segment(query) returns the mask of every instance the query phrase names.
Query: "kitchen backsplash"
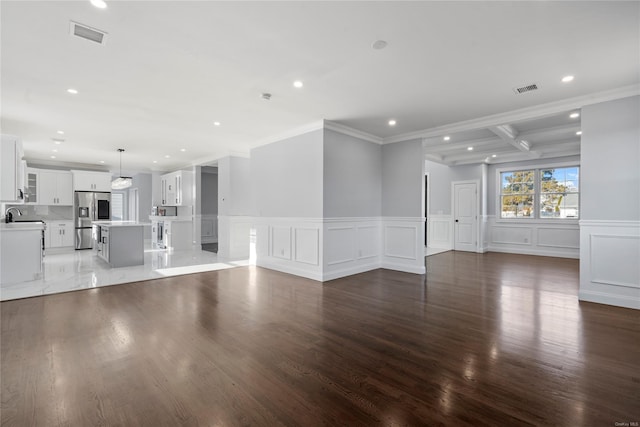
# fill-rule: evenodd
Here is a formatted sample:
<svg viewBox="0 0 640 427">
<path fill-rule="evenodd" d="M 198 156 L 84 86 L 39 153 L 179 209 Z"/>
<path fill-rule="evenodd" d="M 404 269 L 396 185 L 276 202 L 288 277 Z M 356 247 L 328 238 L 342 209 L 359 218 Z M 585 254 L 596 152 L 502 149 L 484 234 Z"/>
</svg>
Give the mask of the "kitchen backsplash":
<svg viewBox="0 0 640 427">
<path fill-rule="evenodd" d="M 73 206 L 56 206 L 34 205 L 12 205 L 6 204 L 5 209 L 11 206 L 16 207 L 22 212 L 22 216 L 17 219 L 14 215 L 14 219 L 27 220 L 44 220 L 45 222 L 48 220 L 73 220 Z"/>
</svg>

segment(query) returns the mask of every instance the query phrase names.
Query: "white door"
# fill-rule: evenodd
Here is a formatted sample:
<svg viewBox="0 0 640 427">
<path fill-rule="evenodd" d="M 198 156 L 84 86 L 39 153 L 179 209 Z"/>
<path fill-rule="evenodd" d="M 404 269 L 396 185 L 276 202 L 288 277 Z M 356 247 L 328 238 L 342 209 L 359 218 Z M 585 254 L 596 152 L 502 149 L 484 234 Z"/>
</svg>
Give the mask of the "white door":
<svg viewBox="0 0 640 427">
<path fill-rule="evenodd" d="M 476 193 L 477 189 L 475 183 L 454 183 L 454 250 L 475 252 L 477 249 L 477 198 Z"/>
</svg>

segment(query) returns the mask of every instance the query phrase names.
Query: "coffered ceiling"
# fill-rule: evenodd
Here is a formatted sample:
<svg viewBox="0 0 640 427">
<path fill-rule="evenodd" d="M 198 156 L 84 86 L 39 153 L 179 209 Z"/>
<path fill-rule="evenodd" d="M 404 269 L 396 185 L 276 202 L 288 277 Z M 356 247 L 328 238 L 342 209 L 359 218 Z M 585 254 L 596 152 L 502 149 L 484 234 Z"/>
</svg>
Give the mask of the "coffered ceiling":
<svg viewBox="0 0 640 427">
<path fill-rule="evenodd" d="M 272 137 L 323 119 L 367 133 L 385 143 L 416 137 L 423 138 L 428 158 L 448 164 L 555 156 L 579 152 L 579 120 L 567 116 L 603 94 L 637 94 L 640 74 L 640 3 L 634 1 L 508 2 L 342 2 L 107 1 L 107 9 L 97 9 L 88 1 L 1 1 L 1 82 L 2 132 L 21 136 L 29 162 L 59 161 L 115 170 L 118 164 L 117 148 L 125 148 L 123 168 L 137 170 L 171 170 L 186 165 L 207 163 L 225 155 L 242 153 Z M 104 45 L 70 35 L 71 21 L 106 32 Z M 538 90 L 516 95 L 514 88 L 536 83 Z M 387 43 L 384 49 L 371 48 L 378 39 Z M 565 75 L 576 76 L 571 83 L 560 82 Z M 293 86 L 297 79 L 304 84 L 300 89 Z"/>
</svg>

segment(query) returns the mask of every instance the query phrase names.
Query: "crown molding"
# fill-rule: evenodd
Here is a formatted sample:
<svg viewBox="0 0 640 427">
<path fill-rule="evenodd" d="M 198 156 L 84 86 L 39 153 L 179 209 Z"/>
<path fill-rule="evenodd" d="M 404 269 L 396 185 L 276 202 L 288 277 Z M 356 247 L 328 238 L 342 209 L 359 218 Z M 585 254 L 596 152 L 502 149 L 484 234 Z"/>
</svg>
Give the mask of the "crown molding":
<svg viewBox="0 0 640 427">
<path fill-rule="evenodd" d="M 349 136 L 361 139 L 381 145 L 384 143 L 384 139 L 375 135 L 349 127 L 345 125 L 327 120 L 324 120 L 324 128 Z"/>
<path fill-rule="evenodd" d="M 635 84 L 614 89 L 576 97 L 511 111 L 504 113 L 500 113 L 418 131 L 384 138 L 383 144 L 393 143 L 412 139 L 438 136 L 449 133 L 453 133 L 499 125 L 542 117 L 560 113 L 588 105 L 620 99 L 640 94 L 640 84 Z"/>
</svg>

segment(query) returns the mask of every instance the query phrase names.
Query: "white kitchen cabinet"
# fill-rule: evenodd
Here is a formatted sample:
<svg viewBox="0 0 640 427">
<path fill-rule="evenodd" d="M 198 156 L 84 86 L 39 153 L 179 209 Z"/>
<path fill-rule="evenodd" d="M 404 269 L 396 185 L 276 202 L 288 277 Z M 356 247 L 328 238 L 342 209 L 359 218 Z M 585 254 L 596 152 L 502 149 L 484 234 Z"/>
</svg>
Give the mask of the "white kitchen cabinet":
<svg viewBox="0 0 640 427">
<path fill-rule="evenodd" d="M 47 235 L 45 239 L 45 247 L 50 248 L 67 247 L 71 247 L 75 245 L 74 234 L 74 225 L 73 221 L 47 221 Z"/>
<path fill-rule="evenodd" d="M 162 174 L 161 179 L 162 206 L 192 206 L 192 187 L 193 183 L 192 176 L 192 172 L 186 171 L 178 171 L 163 175 Z"/>
<path fill-rule="evenodd" d="M 109 192 L 111 191 L 111 174 L 108 172 L 103 172 L 81 171 L 72 170 L 71 172 L 73 176 L 73 191 L 86 191 Z"/>
<path fill-rule="evenodd" d="M 26 168 L 25 179 L 26 180 L 25 187 L 25 204 L 31 204 L 35 205 L 39 204 L 40 199 L 39 196 L 39 170 L 32 168 Z"/>
<path fill-rule="evenodd" d="M 22 159 L 23 155 L 22 143 L 18 137 L 10 135 L 2 135 L 0 145 L 0 161 L 1 173 L 0 192 L 0 201 L 7 202 L 23 202 L 24 198 L 24 170 L 25 164 Z"/>
<path fill-rule="evenodd" d="M 43 259 L 42 244 L 42 224 L 30 223 L 16 223 L 6 224 L 2 223 L 0 226 L 0 251 L 3 255 L 0 258 L 0 283 L 5 284 L 29 281 L 41 278 L 42 274 L 42 263 Z"/>
<path fill-rule="evenodd" d="M 39 173 L 40 183 L 40 191 L 39 193 L 40 199 L 39 205 L 73 205 L 73 195 L 72 174 L 67 171 L 58 171 L 41 169 Z"/>
</svg>

